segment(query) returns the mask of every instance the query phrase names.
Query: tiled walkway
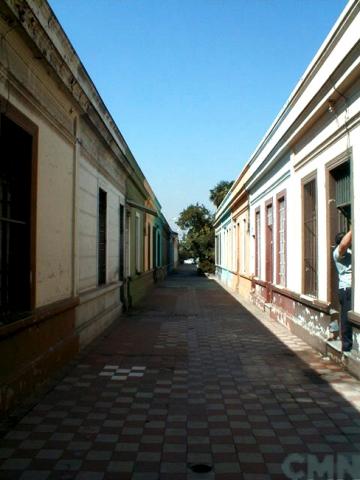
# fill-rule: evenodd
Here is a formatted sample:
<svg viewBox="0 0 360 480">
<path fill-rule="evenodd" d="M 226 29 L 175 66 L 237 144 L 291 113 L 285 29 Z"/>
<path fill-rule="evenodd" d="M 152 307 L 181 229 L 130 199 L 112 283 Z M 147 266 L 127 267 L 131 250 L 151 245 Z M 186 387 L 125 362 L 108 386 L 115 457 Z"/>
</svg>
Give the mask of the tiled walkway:
<svg viewBox="0 0 360 480">
<path fill-rule="evenodd" d="M 115 326 L 83 356 L 80 361 L 0 442 L 0 479 L 42 480 L 47 479 L 105 480 L 207 480 L 309 478 L 321 467 L 325 472 L 335 468 L 332 478 L 360 478 L 352 472 L 352 477 L 339 476 L 347 461 L 359 462 L 360 436 L 360 384 L 337 366 L 325 360 L 277 323 L 254 317 L 215 282 L 184 270 L 159 285 L 143 304 Z M 197 473 L 192 470 L 209 468 L 209 473 Z M 291 469 L 297 471 L 297 475 L 290 476 Z M 318 465 L 325 458 L 326 463 Z"/>
</svg>

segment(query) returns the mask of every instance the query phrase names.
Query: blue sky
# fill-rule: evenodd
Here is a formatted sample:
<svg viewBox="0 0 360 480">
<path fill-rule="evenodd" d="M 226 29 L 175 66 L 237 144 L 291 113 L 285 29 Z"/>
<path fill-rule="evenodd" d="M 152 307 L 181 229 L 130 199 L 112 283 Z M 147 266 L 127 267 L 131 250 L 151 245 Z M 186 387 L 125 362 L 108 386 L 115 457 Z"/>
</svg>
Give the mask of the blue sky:
<svg viewBox="0 0 360 480">
<path fill-rule="evenodd" d="M 53 9 L 163 207 L 163 211 L 170 224 L 174 227 L 173 219 L 190 203 L 200 202 L 213 209 L 209 201 L 209 191 L 217 182 L 236 178 L 245 162 L 253 152 L 315 54 L 346 4 L 346 0 L 49 0 Z"/>
</svg>

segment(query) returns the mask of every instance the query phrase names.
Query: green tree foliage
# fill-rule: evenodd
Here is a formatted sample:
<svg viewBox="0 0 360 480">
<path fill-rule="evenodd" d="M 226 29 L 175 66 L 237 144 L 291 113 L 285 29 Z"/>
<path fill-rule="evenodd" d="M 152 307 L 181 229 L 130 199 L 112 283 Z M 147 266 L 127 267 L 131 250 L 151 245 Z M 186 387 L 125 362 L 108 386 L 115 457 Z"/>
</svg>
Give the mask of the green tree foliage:
<svg viewBox="0 0 360 480">
<path fill-rule="evenodd" d="M 214 188 L 210 190 L 210 197 L 209 197 L 212 203 L 218 208 L 221 203 L 230 189 L 234 182 L 232 181 L 220 181 Z"/>
<path fill-rule="evenodd" d="M 193 258 L 197 260 L 199 270 L 205 272 L 214 272 L 214 245 L 215 241 L 214 237 L 213 216 L 205 206 L 198 203 L 189 206 L 181 212 L 176 223 L 185 233 L 183 238 L 180 243 L 180 259 Z"/>
</svg>

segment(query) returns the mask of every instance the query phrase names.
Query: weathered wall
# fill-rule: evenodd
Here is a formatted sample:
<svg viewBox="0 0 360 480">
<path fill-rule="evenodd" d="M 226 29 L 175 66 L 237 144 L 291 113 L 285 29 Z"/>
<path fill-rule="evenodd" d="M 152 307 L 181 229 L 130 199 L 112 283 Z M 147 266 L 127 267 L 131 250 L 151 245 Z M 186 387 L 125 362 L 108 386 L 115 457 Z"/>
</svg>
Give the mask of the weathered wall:
<svg viewBox="0 0 360 480">
<path fill-rule="evenodd" d="M 124 195 L 112 185 L 82 156 L 80 163 L 79 172 L 79 191 L 78 195 L 79 207 L 78 219 L 79 223 L 79 262 L 80 266 L 79 277 L 79 291 L 81 292 L 91 288 L 97 288 L 97 243 L 98 221 L 98 191 L 101 187 L 107 194 L 107 283 L 119 280 L 119 262 L 120 204 L 124 205 Z"/>
<path fill-rule="evenodd" d="M 51 311 L 40 313 L 36 318 L 32 317 L 23 320 L 14 325 L 10 325 L 0 330 L 0 349 L 1 353 L 0 372 L 0 415 L 13 408 L 25 397 L 32 393 L 65 364 L 76 355 L 79 350 L 79 340 L 74 328 L 75 318 L 75 303 L 70 303 L 66 306 L 62 305 L 52 308 Z"/>
<path fill-rule="evenodd" d="M 35 59 L 33 52 L 23 41 L 15 29 L 14 30 L 7 34 L 6 41 L 2 42 L 0 57 L 3 70 L 0 74 L 0 94 L 5 100 L 5 112 L 7 102 L 20 111 L 25 117 L 38 126 L 37 153 L 37 209 L 36 236 L 36 308 L 72 296 L 72 264 L 73 210 L 73 159 L 74 139 L 72 133 L 73 119 L 68 98 L 51 79 L 41 63 Z M 9 28 L 0 19 L 0 28 L 3 34 Z"/>
<path fill-rule="evenodd" d="M 36 306 L 42 306 L 70 296 L 72 292 L 72 264 L 73 226 L 73 147 L 63 140 L 53 129 L 48 127 L 40 118 L 34 119 L 39 127 L 38 162 L 37 218 L 37 231 L 36 254 L 37 261 Z"/>
</svg>

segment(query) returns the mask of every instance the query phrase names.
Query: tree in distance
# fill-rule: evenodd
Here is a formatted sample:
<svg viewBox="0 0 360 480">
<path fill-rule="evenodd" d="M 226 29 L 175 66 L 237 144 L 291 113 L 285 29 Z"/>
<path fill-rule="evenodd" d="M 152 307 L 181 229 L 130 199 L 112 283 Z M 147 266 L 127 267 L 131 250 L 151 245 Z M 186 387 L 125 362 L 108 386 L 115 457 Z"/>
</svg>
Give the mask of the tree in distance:
<svg viewBox="0 0 360 480">
<path fill-rule="evenodd" d="M 217 183 L 217 184 L 214 188 L 210 190 L 210 201 L 214 204 L 216 208 L 218 208 L 223 200 L 230 189 L 234 182 L 235 181 L 224 181 L 224 180 Z"/>
<path fill-rule="evenodd" d="M 214 227 L 213 226 L 214 217 L 206 207 L 202 204 L 197 203 L 190 205 L 181 212 L 176 223 L 185 232 L 183 237 L 179 243 L 179 257 L 182 262 L 187 259 L 194 259 L 197 263 L 199 273 L 207 272 L 212 274 L 215 270 L 215 257 L 214 253 L 215 239 Z M 210 190 L 210 199 L 214 205 L 218 208 L 233 184 L 233 181 L 220 181 L 214 188 Z"/>
<path fill-rule="evenodd" d="M 207 208 L 201 204 L 197 203 L 190 205 L 181 212 L 176 223 L 185 233 L 179 245 L 179 256 L 182 261 L 186 259 L 192 258 L 197 261 L 199 273 L 205 272 L 214 273 L 214 242 L 215 244 L 213 221 L 213 216 Z"/>
</svg>

